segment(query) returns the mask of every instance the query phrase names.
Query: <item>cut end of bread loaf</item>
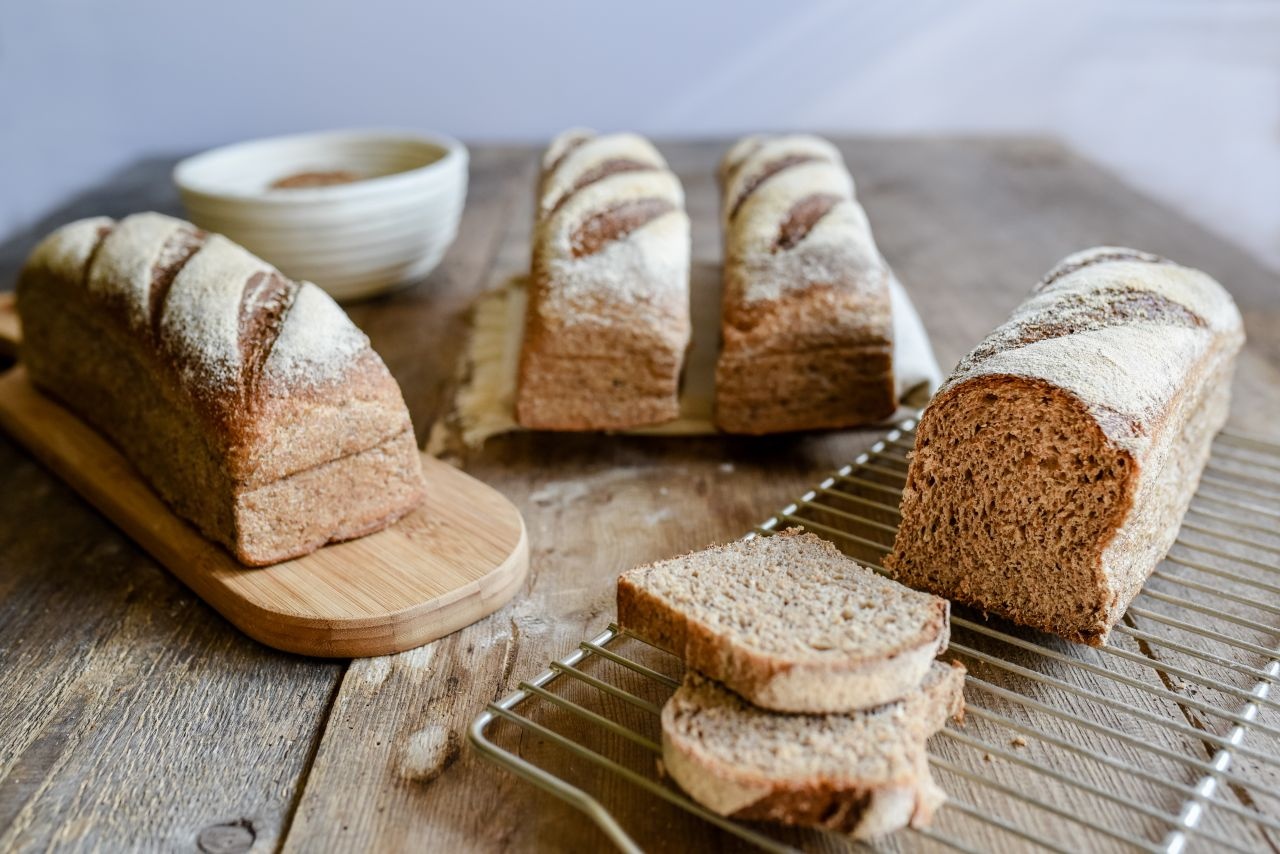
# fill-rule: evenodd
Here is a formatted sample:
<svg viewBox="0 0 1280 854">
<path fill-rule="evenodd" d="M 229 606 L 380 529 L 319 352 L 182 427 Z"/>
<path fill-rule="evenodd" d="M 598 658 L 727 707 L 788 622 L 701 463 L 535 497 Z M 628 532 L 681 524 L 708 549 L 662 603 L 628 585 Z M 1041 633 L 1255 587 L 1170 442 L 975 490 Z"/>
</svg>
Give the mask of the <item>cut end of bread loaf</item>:
<svg viewBox="0 0 1280 854">
<path fill-rule="evenodd" d="M 949 640 L 948 604 L 945 600 L 909 589 L 857 564 L 824 539 L 792 529 L 770 537 L 756 537 L 630 570 L 618 581 L 618 620 L 624 629 L 683 658 L 688 666 L 722 682 L 760 707 L 783 711 L 816 713 L 859 710 L 890 702 L 913 691 Z"/>
<path fill-rule="evenodd" d="M 793 825 L 816 826 L 868 840 L 908 826 L 926 825 L 945 798 L 928 771 L 925 740 L 952 718 L 959 719 L 963 711 L 963 666 L 934 663 L 920 685 L 903 700 L 854 714 L 811 715 L 781 714 L 758 709 L 716 682 L 691 672 L 662 711 L 663 763 L 670 776 L 695 800 L 718 814 L 746 820 L 769 820 Z"/>
<path fill-rule="evenodd" d="M 899 544 L 885 564 L 899 581 L 1080 642 L 1097 643 L 1107 634 L 1113 597 L 1100 563 L 1103 551 L 1132 504 L 1131 457 L 1111 444 L 1085 406 L 1071 395 L 1044 382 L 1015 376 L 986 376 L 954 387 L 933 403 L 927 423 L 921 424 L 903 497 Z"/>
</svg>

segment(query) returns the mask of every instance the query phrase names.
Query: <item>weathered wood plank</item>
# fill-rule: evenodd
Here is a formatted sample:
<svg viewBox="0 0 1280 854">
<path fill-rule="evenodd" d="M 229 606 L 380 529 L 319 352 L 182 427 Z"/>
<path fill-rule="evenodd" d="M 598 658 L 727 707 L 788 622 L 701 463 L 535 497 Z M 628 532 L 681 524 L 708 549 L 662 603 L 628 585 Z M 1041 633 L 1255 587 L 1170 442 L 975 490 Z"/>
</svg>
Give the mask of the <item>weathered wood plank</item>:
<svg viewBox="0 0 1280 854">
<path fill-rule="evenodd" d="M 0 579 L 0 823 L 0 849 L 191 848 L 200 832 L 211 825 L 241 822 L 240 837 L 256 839 L 256 850 L 270 850 L 284 833 L 297 783 L 309 760 L 316 731 L 328 709 L 342 664 L 284 656 L 248 640 L 180 585 L 92 509 L 8 441 L 0 442 L 0 469 L 7 472 L 0 507 L 5 523 L 0 541 L 5 567 Z"/>
</svg>

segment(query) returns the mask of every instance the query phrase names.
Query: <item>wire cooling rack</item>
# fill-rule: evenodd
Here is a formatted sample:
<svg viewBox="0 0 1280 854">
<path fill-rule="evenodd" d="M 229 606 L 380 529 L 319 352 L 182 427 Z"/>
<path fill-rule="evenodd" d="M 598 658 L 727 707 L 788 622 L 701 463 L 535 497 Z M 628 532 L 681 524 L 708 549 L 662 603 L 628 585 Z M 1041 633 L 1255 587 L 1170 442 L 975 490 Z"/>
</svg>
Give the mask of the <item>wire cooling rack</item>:
<svg viewBox="0 0 1280 854">
<path fill-rule="evenodd" d="M 930 828 L 904 831 L 877 844 L 885 850 L 1134 850 L 1178 854 L 1187 850 L 1280 851 L 1280 561 L 1280 447 L 1226 431 L 1216 438 L 1213 453 L 1176 543 L 1101 649 L 1085 647 L 955 608 L 949 654 L 967 665 L 965 725 L 950 725 L 928 743 L 933 774 L 950 797 Z M 611 626 L 480 714 L 470 732 L 479 753 L 587 813 L 621 849 L 726 847 L 751 843 L 764 850 L 841 849 L 852 844 L 833 834 L 732 821 L 705 811 L 660 775 L 660 708 L 681 677 L 680 661 Z M 798 525 L 831 540 L 857 559 L 877 568 L 892 542 L 915 424 L 908 422 L 749 534 L 755 537 Z"/>
</svg>

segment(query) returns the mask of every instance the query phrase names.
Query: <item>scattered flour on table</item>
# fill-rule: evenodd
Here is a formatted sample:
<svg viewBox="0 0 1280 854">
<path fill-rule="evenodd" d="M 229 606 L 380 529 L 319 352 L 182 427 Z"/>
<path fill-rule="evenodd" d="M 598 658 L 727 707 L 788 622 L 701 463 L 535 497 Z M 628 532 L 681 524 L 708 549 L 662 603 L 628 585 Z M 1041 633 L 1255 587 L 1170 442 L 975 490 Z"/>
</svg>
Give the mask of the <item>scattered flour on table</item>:
<svg viewBox="0 0 1280 854">
<path fill-rule="evenodd" d="M 444 726 L 432 725 L 411 733 L 404 741 L 399 758 L 398 768 L 401 778 L 414 782 L 425 783 L 437 778 L 460 754 L 460 739 L 457 733 Z"/>
</svg>

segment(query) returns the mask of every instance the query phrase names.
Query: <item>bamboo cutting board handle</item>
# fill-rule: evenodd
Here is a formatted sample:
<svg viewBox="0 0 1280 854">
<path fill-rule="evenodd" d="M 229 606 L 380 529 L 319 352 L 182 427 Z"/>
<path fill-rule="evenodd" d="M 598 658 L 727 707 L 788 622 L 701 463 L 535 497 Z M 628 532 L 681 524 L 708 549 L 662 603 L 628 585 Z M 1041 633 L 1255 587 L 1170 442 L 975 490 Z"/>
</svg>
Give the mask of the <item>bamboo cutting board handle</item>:
<svg viewBox="0 0 1280 854">
<path fill-rule="evenodd" d="M 0 293 L 0 355 L 16 359 L 21 337 L 21 327 L 16 308 L 16 301 L 14 292 Z"/>
<path fill-rule="evenodd" d="M 427 454 L 422 457 L 428 495 L 423 505 L 388 529 L 352 541 L 330 545 L 304 557 L 261 568 L 247 568 L 170 511 L 113 445 L 59 404 L 35 390 L 21 364 L 0 377 L 0 425 L 210 605 L 248 635 L 271 647 L 311 656 L 352 657 L 383 655 L 419 646 L 465 626 L 504 606 L 522 586 L 529 567 L 525 525 L 519 511 L 497 491 Z"/>
</svg>

